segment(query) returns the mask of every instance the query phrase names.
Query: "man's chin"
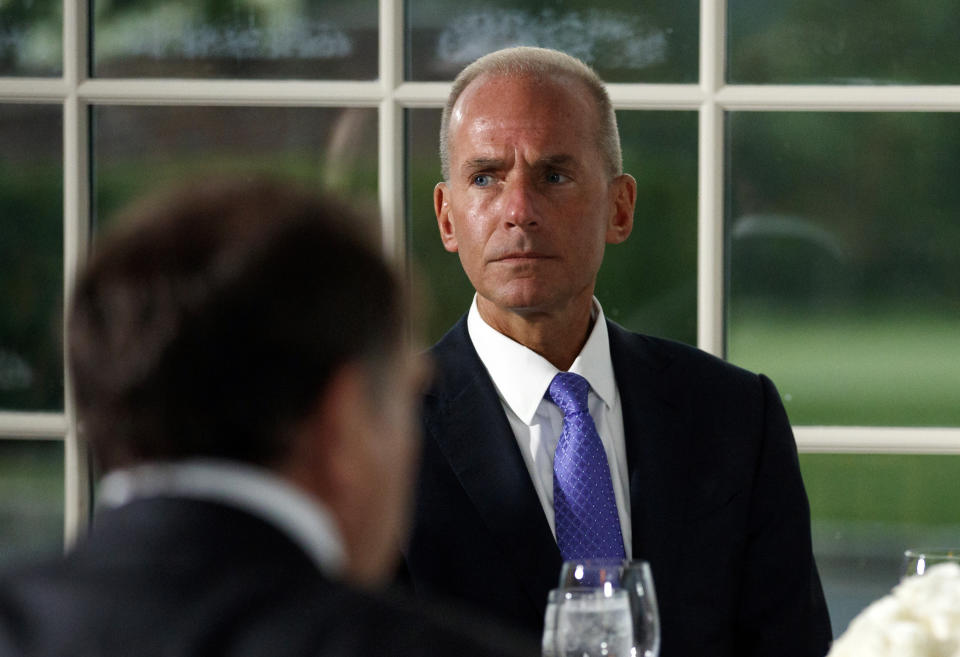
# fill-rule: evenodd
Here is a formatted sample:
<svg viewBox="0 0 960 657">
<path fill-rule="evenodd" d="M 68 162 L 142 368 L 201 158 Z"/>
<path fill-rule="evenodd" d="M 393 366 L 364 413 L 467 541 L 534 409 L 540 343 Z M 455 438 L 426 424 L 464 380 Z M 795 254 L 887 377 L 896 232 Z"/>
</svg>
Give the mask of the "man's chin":
<svg viewBox="0 0 960 657">
<path fill-rule="evenodd" d="M 542 290 L 528 289 L 501 292 L 492 298 L 480 296 L 478 300 L 480 306 L 481 314 L 485 310 L 503 314 L 507 313 L 524 317 L 532 317 L 538 315 L 550 314 L 558 309 L 563 304 L 558 304 L 555 295 L 545 294 Z"/>
</svg>

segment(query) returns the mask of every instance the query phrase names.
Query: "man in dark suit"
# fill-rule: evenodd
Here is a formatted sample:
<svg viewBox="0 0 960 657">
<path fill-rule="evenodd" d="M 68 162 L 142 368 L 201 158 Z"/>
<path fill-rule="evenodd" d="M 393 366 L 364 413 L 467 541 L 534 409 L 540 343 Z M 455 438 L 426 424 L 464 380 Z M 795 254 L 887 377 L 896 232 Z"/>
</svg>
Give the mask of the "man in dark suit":
<svg viewBox="0 0 960 657">
<path fill-rule="evenodd" d="M 457 254 L 477 293 L 469 311 L 432 350 L 438 374 L 425 400 L 425 440 L 413 534 L 405 563 L 416 590 L 459 597 L 519 625 L 540 630 L 548 590 L 555 587 L 563 559 L 597 557 L 646 559 L 651 565 L 660 606 L 663 657 L 822 657 L 830 646 L 830 625 L 811 546 L 809 511 L 790 425 L 772 382 L 685 345 L 632 333 L 606 320 L 593 292 L 605 245 L 623 242 L 631 233 L 636 195 L 636 180 L 623 172 L 615 117 L 602 81 L 580 61 L 548 49 L 518 48 L 489 54 L 465 69 L 454 82 L 441 123 L 441 152 L 444 180 L 435 188 L 435 208 L 444 248 Z M 571 475 L 570 453 L 591 453 Z M 584 401 L 573 404 L 563 390 L 579 386 Z"/>
<path fill-rule="evenodd" d="M 424 378 L 424 365 L 404 339 L 406 308 L 400 283 L 361 228 L 372 222 L 336 205 L 275 184 L 245 181 L 207 184 L 147 202 L 124 219 L 120 235 L 102 242 L 78 284 L 69 319 L 69 353 L 79 428 L 106 474 L 98 490 L 99 509 L 91 532 L 63 557 L 0 577 L 0 656 L 138 656 L 263 655 L 516 655 L 513 640 L 448 612 L 441 615 L 372 590 L 391 572 L 406 528 L 418 436 L 416 415 Z"/>
</svg>

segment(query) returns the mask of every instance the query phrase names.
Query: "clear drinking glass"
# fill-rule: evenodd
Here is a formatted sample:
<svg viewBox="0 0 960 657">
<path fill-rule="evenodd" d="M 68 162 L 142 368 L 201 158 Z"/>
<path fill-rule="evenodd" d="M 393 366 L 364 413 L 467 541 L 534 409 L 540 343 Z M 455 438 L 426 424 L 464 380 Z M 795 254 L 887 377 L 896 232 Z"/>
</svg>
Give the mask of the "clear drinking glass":
<svg viewBox="0 0 960 657">
<path fill-rule="evenodd" d="M 542 638 L 542 644 L 541 657 L 557 657 L 556 644 L 555 646 L 556 635 L 557 601 L 562 593 L 562 589 L 553 589 L 548 592 L 547 603 L 544 620 L 544 630 Z"/>
<path fill-rule="evenodd" d="M 905 551 L 902 572 L 903 577 L 924 575 L 929 568 L 937 564 L 951 562 L 960 564 L 960 548 L 946 548 L 918 549 L 914 548 Z"/>
<path fill-rule="evenodd" d="M 630 562 L 620 559 L 584 559 L 565 561 L 561 568 L 558 587 L 562 589 L 577 588 L 603 588 L 608 584 L 615 588 L 621 588 L 621 579 L 625 566 Z"/>
<path fill-rule="evenodd" d="M 630 604 L 634 637 L 635 657 L 658 657 L 660 648 L 660 631 L 659 614 L 651 569 L 647 561 L 640 560 L 627 562 L 624 566 L 621 578 L 621 585 L 627 591 Z"/>
<path fill-rule="evenodd" d="M 556 618 L 555 651 L 556 657 L 631 657 L 633 649 L 633 631 L 629 598 L 626 590 L 608 587 L 602 588 L 571 588 L 561 590 L 556 602 Z"/>
<path fill-rule="evenodd" d="M 658 657 L 660 647 L 660 634 L 659 615 L 652 575 L 649 563 L 641 560 L 633 561 L 610 559 L 591 559 L 565 562 L 561 569 L 558 588 L 553 594 L 555 606 L 555 644 L 557 657 L 564 655 L 561 648 L 560 623 L 562 604 L 566 601 L 568 592 L 581 597 L 581 591 L 592 591 L 597 595 L 609 596 L 620 590 L 627 596 L 632 638 L 630 654 L 634 657 Z M 545 621 L 545 635 L 550 632 L 550 598 Z M 551 644 L 549 637 L 545 636 L 544 646 Z"/>
</svg>

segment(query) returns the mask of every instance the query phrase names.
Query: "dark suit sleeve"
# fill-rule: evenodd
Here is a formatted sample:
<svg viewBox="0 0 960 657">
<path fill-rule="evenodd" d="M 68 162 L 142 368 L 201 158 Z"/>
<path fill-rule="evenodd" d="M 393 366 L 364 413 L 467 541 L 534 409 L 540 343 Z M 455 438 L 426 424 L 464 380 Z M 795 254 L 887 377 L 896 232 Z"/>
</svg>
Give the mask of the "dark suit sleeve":
<svg viewBox="0 0 960 657">
<path fill-rule="evenodd" d="M 748 520 L 748 532 L 738 619 L 738 656 L 817 657 L 827 654 L 831 639 L 831 629 L 825 601 L 813 556 L 810 533 L 809 506 L 800 473 L 795 441 L 778 393 L 770 380 L 760 375 L 763 403 L 763 433 L 758 455 Z"/>
</svg>

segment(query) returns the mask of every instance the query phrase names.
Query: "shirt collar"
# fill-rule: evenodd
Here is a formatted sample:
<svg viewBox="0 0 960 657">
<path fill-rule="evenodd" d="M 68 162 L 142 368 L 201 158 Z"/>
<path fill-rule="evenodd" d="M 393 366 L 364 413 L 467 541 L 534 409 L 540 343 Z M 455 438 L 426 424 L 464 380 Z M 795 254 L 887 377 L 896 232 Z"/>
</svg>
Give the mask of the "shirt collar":
<svg viewBox="0 0 960 657">
<path fill-rule="evenodd" d="M 332 576 L 339 576 L 344 569 L 345 553 L 341 537 L 332 516 L 326 508 L 316 500 L 267 470 L 231 461 L 211 459 L 195 459 L 179 462 L 155 462 L 110 472 L 101 480 L 97 495 L 99 506 L 116 507 L 140 498 L 153 497 L 180 497 L 213 501 L 244 510 L 278 528 L 302 548 L 323 571 Z"/>
<path fill-rule="evenodd" d="M 552 380 L 559 370 L 543 357 L 492 328 L 480 316 L 475 295 L 467 319 L 469 335 L 479 356 L 504 402 L 525 424 L 531 424 Z M 594 298 L 595 321 L 588 339 L 569 370 L 586 378 L 592 389 L 609 409 L 615 403 L 617 391 L 610 354 L 608 334 L 605 318 L 600 303 Z"/>
</svg>

